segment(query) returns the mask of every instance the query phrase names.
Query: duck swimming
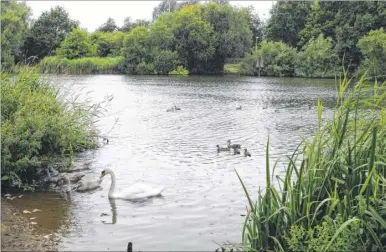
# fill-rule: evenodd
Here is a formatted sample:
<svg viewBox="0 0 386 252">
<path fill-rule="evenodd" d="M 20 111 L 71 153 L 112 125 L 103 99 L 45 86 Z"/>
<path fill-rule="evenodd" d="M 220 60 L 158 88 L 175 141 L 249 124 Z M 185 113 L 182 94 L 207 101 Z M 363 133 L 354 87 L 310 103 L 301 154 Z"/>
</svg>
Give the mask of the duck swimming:
<svg viewBox="0 0 386 252">
<path fill-rule="evenodd" d="M 217 151 L 218 153 L 222 151 L 230 151 L 230 147 L 221 147 L 218 145 L 216 145 L 217 149 Z"/>
<path fill-rule="evenodd" d="M 239 144 L 231 144 L 231 140 L 229 140 L 227 141 L 228 147 L 229 148 L 237 149 L 241 148 L 241 145 Z"/>
<path fill-rule="evenodd" d="M 244 156 L 247 157 L 251 157 L 251 153 L 249 152 L 248 151 L 245 147 L 244 152 Z"/>
</svg>

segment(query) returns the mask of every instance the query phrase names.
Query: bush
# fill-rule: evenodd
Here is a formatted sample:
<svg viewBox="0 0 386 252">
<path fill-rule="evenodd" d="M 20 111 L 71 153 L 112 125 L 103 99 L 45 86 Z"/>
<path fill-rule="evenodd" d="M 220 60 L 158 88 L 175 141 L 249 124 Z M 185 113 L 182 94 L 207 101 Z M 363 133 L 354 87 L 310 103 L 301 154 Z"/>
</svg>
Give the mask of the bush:
<svg viewBox="0 0 386 252">
<path fill-rule="evenodd" d="M 367 35 L 360 39 L 357 45 L 360 49 L 362 54 L 364 58 L 361 65 L 361 72 L 363 73 L 367 71 L 371 77 L 377 77 L 385 80 L 386 70 L 386 33 L 384 32 L 384 28 L 380 28 L 382 29 L 370 31 Z"/>
<path fill-rule="evenodd" d="M 69 59 L 74 59 L 86 57 L 92 57 L 97 55 L 97 51 L 96 46 L 92 44 L 89 34 L 85 30 L 74 28 L 65 38 L 63 42 L 61 43 L 61 47 L 56 50 L 56 56 L 63 57 Z"/>
<path fill-rule="evenodd" d="M 332 46 L 332 38 L 325 38 L 321 33 L 317 39 L 311 39 L 302 49 L 298 54 L 296 61 L 296 76 L 305 77 L 335 77 L 336 69 L 336 62 L 338 62 L 337 56 L 333 53 Z"/>
<path fill-rule="evenodd" d="M 293 242 L 295 229 L 312 230 L 316 232 L 323 230 L 327 232 L 325 221 L 342 219 L 329 233 L 334 235 L 326 238 L 310 237 L 309 242 L 314 240 L 313 244 L 320 243 L 318 248 L 328 252 L 332 247 L 339 248 L 347 248 L 353 245 L 356 250 L 385 250 L 386 216 L 386 108 L 386 83 L 373 85 L 366 84 L 363 77 L 352 89 L 348 89 L 350 83 L 345 76 L 338 88 L 337 101 L 333 119 L 324 125 L 321 124 L 322 116 L 322 102 L 318 101 L 318 121 L 319 127 L 313 139 L 303 138 L 303 142 L 289 159 L 285 177 L 278 178 L 279 190 L 273 185 L 271 167 L 269 161 L 268 141 L 266 156 L 266 192 L 260 192 L 256 203 L 252 202 L 247 190 L 239 177 L 246 194 L 249 203 L 249 207 L 243 231 L 243 244 L 245 250 L 281 250 L 298 249 Z M 356 235 L 350 236 L 345 236 L 343 245 L 337 244 L 341 235 L 347 234 L 346 229 L 358 225 L 361 230 L 358 240 Z M 324 239 L 328 239 L 328 243 L 320 242 Z M 290 241 L 284 239 L 290 234 Z"/>
<path fill-rule="evenodd" d="M 121 72 L 124 61 L 123 57 L 108 57 L 102 58 L 94 57 L 74 59 L 70 60 L 66 58 L 51 56 L 53 57 L 45 57 L 39 64 L 40 72 L 44 73 L 67 74 L 108 74 L 119 73 Z"/>
<path fill-rule="evenodd" d="M 185 68 L 182 66 L 178 66 L 177 69 L 173 70 L 168 73 L 170 75 L 178 75 L 185 76 L 189 75 L 189 71 Z"/>
<path fill-rule="evenodd" d="M 13 76 L 3 72 L 1 77 L 2 81 L 1 90 L 1 117 L 2 121 L 1 128 L 1 170 L 2 180 L 8 180 L 11 185 L 21 187 L 25 183 L 32 183 L 37 176 L 36 169 L 49 163 L 57 156 L 68 157 L 85 149 L 96 147 L 96 143 L 89 139 L 97 133 L 92 129 L 92 117 L 89 107 L 81 105 L 67 104 L 59 100 L 58 90 L 41 80 L 35 69 L 23 67 Z"/>
<path fill-rule="evenodd" d="M 241 61 L 241 62 L 239 70 L 240 74 L 243 75 L 251 76 L 255 75 L 256 71 L 256 60 L 258 56 L 257 52 L 255 52 L 253 53 L 248 55 L 244 58 Z"/>
<path fill-rule="evenodd" d="M 275 76 L 294 76 L 295 65 L 295 61 L 297 54 L 296 49 L 291 47 L 287 45 L 282 42 L 271 42 L 263 41 L 261 44 L 261 49 L 259 49 L 257 55 L 262 55 L 264 62 L 264 66 L 262 69 L 262 75 Z"/>
<path fill-rule="evenodd" d="M 135 74 L 142 75 L 153 75 L 155 74 L 155 70 L 154 65 L 155 64 L 151 63 L 142 62 L 138 64 L 135 69 Z"/>
</svg>

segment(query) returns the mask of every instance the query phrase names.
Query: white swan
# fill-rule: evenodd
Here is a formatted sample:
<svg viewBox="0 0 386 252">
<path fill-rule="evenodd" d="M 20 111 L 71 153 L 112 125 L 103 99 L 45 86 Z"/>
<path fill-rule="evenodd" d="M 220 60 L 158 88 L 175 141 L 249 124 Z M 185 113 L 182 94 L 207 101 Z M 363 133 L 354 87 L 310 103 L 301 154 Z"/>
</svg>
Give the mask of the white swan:
<svg viewBox="0 0 386 252">
<path fill-rule="evenodd" d="M 100 178 L 102 179 L 106 174 L 110 174 L 111 176 L 111 180 L 112 180 L 108 195 L 109 198 L 129 199 L 136 199 L 147 198 L 160 195 L 164 189 L 164 188 L 165 187 L 161 186 L 155 188 L 142 184 L 138 183 L 131 186 L 119 192 L 115 192 L 116 179 L 115 175 L 112 170 L 108 169 L 106 169 L 101 172 Z"/>
</svg>

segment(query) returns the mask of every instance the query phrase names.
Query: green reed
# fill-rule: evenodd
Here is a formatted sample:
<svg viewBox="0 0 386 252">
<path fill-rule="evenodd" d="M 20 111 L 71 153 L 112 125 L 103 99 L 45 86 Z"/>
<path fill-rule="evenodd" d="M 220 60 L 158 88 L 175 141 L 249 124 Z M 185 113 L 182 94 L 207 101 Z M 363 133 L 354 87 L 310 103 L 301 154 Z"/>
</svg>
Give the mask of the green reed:
<svg viewBox="0 0 386 252">
<path fill-rule="evenodd" d="M 382 251 L 386 250 L 386 126 L 386 91 L 386 84 L 366 84 L 364 77 L 354 86 L 349 88 L 351 80 L 344 77 L 338 86 L 337 101 L 334 111 L 333 119 L 322 126 L 322 102 L 318 101 L 318 115 L 319 127 L 314 137 L 310 141 L 305 138 L 289 159 L 284 178 L 277 177 L 280 190 L 272 185 L 275 166 L 271 167 L 269 161 L 269 139 L 267 143 L 266 158 L 266 190 L 259 192 L 257 202 L 252 201 L 247 189 L 237 173 L 249 203 L 248 212 L 245 222 L 242 239 L 244 249 L 248 251 L 261 251 L 270 250 L 287 251 L 304 249 L 304 251 L 327 251 L 347 248 Z M 329 229 L 333 229 L 332 235 L 323 238 L 323 231 Z M 308 239 L 296 240 L 298 236 Z"/>
<path fill-rule="evenodd" d="M 124 61 L 123 57 L 107 57 L 103 58 L 97 57 L 91 57 L 75 59 L 70 59 L 59 57 L 54 56 L 50 57 L 45 57 L 39 64 L 40 72 L 44 73 L 65 74 L 112 74 L 121 73 L 121 69 Z"/>
</svg>

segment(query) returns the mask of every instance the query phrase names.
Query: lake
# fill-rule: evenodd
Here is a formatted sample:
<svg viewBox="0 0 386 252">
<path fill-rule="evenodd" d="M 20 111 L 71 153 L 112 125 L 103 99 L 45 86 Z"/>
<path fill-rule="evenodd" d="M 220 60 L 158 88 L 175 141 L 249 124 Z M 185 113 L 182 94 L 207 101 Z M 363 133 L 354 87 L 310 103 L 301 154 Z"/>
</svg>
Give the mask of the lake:
<svg viewBox="0 0 386 252">
<path fill-rule="evenodd" d="M 280 157 L 275 174 L 283 174 L 287 162 L 285 156 L 291 154 L 300 142 L 300 135 L 311 136 L 317 127 L 317 99 L 321 98 L 324 102 L 325 118 L 331 117 L 335 96 L 335 80 L 300 79 L 292 78 L 222 77 L 172 77 L 103 75 L 47 77 L 66 94 L 73 92 L 89 98 L 89 102 L 101 102 L 108 94 L 114 97 L 97 123 L 102 135 L 107 135 L 110 141 L 100 149 L 82 154 L 82 159 L 90 164 L 90 172 L 98 175 L 106 166 L 114 171 L 117 178 L 117 190 L 127 187 L 136 182 L 166 186 L 162 196 L 141 201 L 109 200 L 107 196 L 111 181 L 109 175 L 104 178 L 101 190 L 84 193 L 73 192 L 72 201 L 65 201 L 49 193 L 42 193 L 16 200 L 22 202 L 29 201 L 36 208 L 38 203 L 52 206 L 54 201 L 67 211 L 54 211 L 44 217 L 48 226 L 56 228 L 51 230 L 58 233 L 60 250 L 85 251 L 125 251 L 129 241 L 133 242 L 133 250 L 174 251 L 213 251 L 219 246 L 215 243 L 231 242 L 240 243 L 247 201 L 235 171 L 238 171 L 252 195 L 256 197 L 258 189 L 265 187 L 265 153 L 268 136 L 270 141 L 271 166 Z M 253 157 L 246 157 L 228 152 L 217 153 L 215 145 L 225 146 L 228 139 L 248 149 Z M 179 111 L 165 112 L 174 105 L 181 107 Z M 54 219 L 59 219 L 66 215 L 60 226 Z M 235 109 L 242 105 L 242 110 Z"/>
</svg>

